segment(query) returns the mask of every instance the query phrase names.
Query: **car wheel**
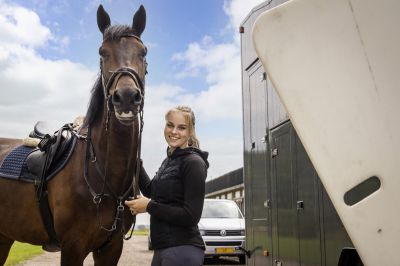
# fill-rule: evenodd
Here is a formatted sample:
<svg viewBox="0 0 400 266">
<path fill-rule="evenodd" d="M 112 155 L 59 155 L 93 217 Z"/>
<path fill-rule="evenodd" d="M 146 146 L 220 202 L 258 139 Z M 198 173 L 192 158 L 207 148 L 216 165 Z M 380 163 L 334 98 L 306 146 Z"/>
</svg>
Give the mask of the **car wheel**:
<svg viewBox="0 0 400 266">
<path fill-rule="evenodd" d="M 246 264 L 246 256 L 244 255 L 239 255 L 239 264 Z"/>
</svg>

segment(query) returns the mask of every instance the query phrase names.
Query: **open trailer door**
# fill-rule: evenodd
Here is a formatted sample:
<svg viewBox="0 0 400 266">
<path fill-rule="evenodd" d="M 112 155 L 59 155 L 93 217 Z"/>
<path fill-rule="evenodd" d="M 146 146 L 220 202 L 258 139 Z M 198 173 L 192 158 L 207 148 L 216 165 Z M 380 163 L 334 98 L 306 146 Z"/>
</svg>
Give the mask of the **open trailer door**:
<svg viewBox="0 0 400 266">
<path fill-rule="evenodd" d="M 400 169 L 400 85 L 400 0 L 293 0 L 259 15 L 253 29 L 254 47 L 289 114 L 290 118 L 328 193 L 365 265 L 398 265 L 400 230 L 399 222 L 400 214 Z"/>
</svg>

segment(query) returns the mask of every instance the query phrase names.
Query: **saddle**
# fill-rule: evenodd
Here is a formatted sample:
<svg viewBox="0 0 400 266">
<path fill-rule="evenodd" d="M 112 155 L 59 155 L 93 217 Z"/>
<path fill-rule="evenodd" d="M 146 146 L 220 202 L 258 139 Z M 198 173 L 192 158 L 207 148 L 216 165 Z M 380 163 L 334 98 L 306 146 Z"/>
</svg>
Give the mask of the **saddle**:
<svg viewBox="0 0 400 266">
<path fill-rule="evenodd" d="M 40 141 L 36 150 L 29 154 L 26 160 L 27 170 L 37 178 L 35 180 L 36 194 L 43 222 L 49 237 L 50 241 L 43 246 L 43 249 L 49 251 L 60 251 L 59 241 L 54 228 L 53 218 L 48 201 L 48 197 L 47 182 L 50 176 L 55 175 L 55 169 L 61 169 L 57 162 L 62 161 L 65 166 L 68 159 L 59 160 L 66 155 L 69 157 L 72 152 L 66 152 L 71 150 L 71 146 L 74 139 L 72 134 L 73 130 L 72 124 L 67 124 L 65 125 L 53 134 L 49 134 L 48 128 L 45 123 L 39 122 L 34 126 L 34 130 L 28 135 L 32 138 L 38 138 Z"/>
<path fill-rule="evenodd" d="M 47 125 L 43 122 L 40 121 L 35 124 L 34 129 L 29 135 L 29 137 L 39 139 L 40 141 L 38 144 L 38 149 L 29 154 L 26 160 L 26 164 L 28 169 L 30 173 L 37 177 L 41 180 L 41 177 L 48 177 L 50 173 L 50 169 L 55 166 L 56 162 L 63 156 L 73 140 L 72 135 L 72 124 L 66 124 L 60 129 L 54 133 L 49 133 Z"/>
</svg>

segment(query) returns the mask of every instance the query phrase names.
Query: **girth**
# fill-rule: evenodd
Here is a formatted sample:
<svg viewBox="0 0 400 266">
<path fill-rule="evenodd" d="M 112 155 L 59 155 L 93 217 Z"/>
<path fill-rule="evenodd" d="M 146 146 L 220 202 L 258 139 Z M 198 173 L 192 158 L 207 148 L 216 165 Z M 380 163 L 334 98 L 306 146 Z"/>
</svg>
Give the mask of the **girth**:
<svg viewBox="0 0 400 266">
<path fill-rule="evenodd" d="M 27 158 L 26 162 L 29 172 L 36 176 L 35 186 L 37 199 L 42 219 L 50 241 L 43 246 L 44 249 L 48 251 L 56 251 L 60 250 L 59 243 L 54 227 L 53 216 L 50 209 L 48 200 L 47 177 L 50 173 L 52 167 L 55 163 L 65 152 L 75 139 L 73 136 L 72 124 L 66 124 L 52 135 L 46 134 L 42 132 L 38 131 L 37 124 L 35 127 L 35 136 L 39 136 L 41 140 L 38 146 L 39 149 L 31 153 Z"/>
</svg>

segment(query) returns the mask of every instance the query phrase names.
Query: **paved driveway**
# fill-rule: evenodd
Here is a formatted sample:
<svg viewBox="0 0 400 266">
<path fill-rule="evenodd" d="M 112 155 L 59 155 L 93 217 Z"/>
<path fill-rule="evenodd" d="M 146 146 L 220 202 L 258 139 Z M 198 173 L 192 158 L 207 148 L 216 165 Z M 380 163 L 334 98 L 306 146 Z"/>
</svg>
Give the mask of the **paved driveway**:
<svg viewBox="0 0 400 266">
<path fill-rule="evenodd" d="M 148 250 L 147 236 L 132 236 L 131 240 L 124 242 L 124 246 L 122 254 L 118 264 L 118 266 L 150 266 L 153 252 Z M 49 253 L 51 252 L 44 252 L 44 254 L 35 257 L 16 266 L 51 266 L 60 265 L 60 257 L 61 253 L 59 252 Z M 225 258 L 220 260 L 214 259 L 208 259 L 204 262 L 209 265 L 225 265 L 239 265 L 237 259 L 229 258 Z M 93 260 L 91 254 L 85 259 L 84 266 L 94 266 Z"/>
</svg>

